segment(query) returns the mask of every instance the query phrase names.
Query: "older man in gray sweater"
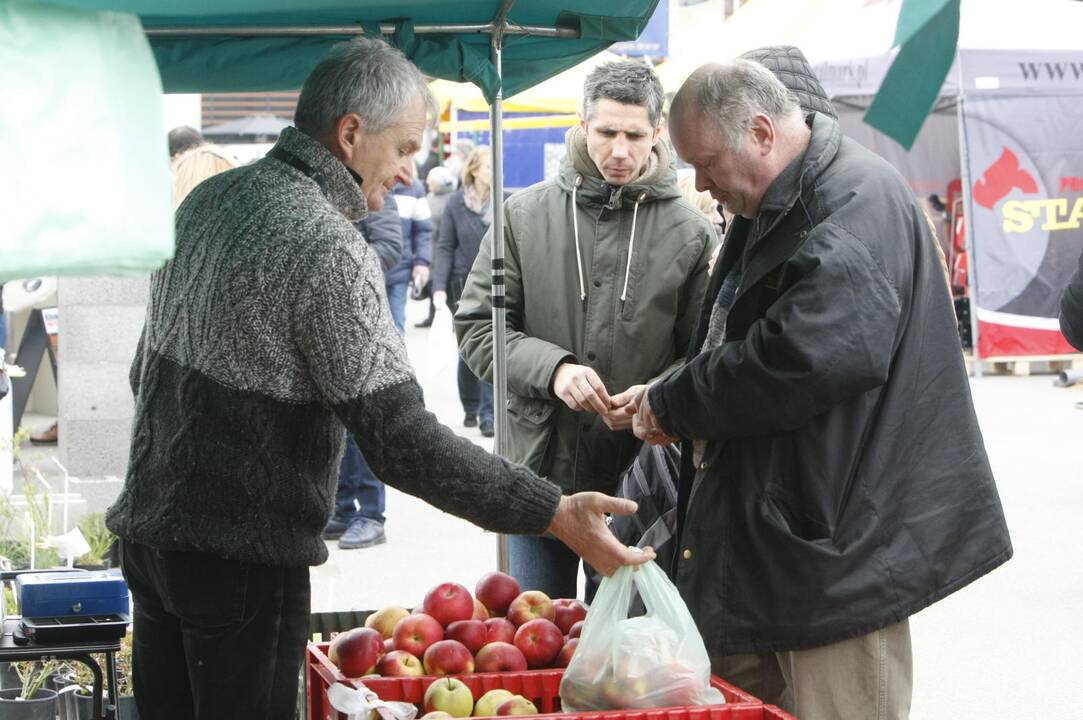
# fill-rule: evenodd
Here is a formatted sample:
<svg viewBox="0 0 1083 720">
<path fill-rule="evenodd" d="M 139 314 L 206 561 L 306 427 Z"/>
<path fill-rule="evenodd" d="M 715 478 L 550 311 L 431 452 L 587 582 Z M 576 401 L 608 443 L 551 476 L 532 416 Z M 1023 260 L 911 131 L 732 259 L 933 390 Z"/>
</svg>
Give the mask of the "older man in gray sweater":
<svg viewBox="0 0 1083 720">
<path fill-rule="evenodd" d="M 123 568 L 134 597 L 134 674 L 138 711 L 146 718 L 292 718 L 309 619 L 309 567 L 328 558 L 320 533 L 329 518 L 346 429 L 354 436 L 376 474 L 389 484 L 497 533 L 554 533 L 603 570 L 643 560 L 624 549 L 606 529 L 603 512 L 628 513 L 634 504 L 594 493 L 562 498 L 558 487 L 457 437 L 426 411 L 402 341 L 391 321 L 379 260 L 350 223 L 381 207 L 400 164 L 416 151 L 433 104 L 421 75 L 402 55 L 378 40 L 359 39 L 339 47 L 317 66 L 304 85 L 295 119 L 265 160 L 212 178 L 195 189 L 177 212 L 177 255 L 153 277 L 147 319 L 131 374 L 136 410 L 125 488 L 108 515 L 108 525 L 123 541 Z"/>
</svg>

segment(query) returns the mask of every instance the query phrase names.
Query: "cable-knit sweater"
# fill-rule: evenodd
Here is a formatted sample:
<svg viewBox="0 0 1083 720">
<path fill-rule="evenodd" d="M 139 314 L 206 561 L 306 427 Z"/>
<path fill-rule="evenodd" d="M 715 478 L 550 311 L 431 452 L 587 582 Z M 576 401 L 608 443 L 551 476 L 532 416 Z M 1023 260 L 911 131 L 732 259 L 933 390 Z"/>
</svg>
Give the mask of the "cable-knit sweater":
<svg viewBox="0 0 1083 720">
<path fill-rule="evenodd" d="M 330 516 L 346 428 L 353 434 L 375 474 L 386 483 L 491 531 L 539 534 L 549 525 L 561 496 L 557 487 L 453 434 L 426 411 L 402 341 L 391 320 L 379 261 L 351 223 L 366 214 L 365 200 L 354 175 L 321 144 L 292 127 L 284 131 L 269 158 L 216 176 L 198 186 L 178 209 L 176 256 L 153 276 L 146 322 L 131 374 L 136 407 L 129 465 L 122 494 L 108 512 L 108 525 L 119 537 L 161 550 L 200 551 L 232 559 L 278 566 L 319 565 L 328 555 L 321 533 Z"/>
</svg>

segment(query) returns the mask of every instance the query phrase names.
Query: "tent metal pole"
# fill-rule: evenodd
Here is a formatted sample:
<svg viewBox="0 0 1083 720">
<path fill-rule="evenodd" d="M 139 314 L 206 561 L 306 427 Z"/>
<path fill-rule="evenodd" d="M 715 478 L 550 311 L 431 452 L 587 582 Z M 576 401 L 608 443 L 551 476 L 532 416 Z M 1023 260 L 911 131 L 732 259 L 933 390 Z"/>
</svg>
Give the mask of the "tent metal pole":
<svg viewBox="0 0 1083 720">
<path fill-rule="evenodd" d="M 364 35 L 365 30 L 359 25 L 340 25 L 336 26 L 280 26 L 246 27 L 240 26 L 202 27 L 168 26 L 144 28 L 149 37 L 231 36 L 243 37 Z M 415 34 L 461 34 L 466 33 L 489 34 L 493 37 L 508 35 L 526 35 L 542 37 L 570 38 L 574 39 L 580 36 L 579 29 L 572 27 L 523 25 L 507 25 L 505 11 L 501 23 L 473 24 L 442 24 L 418 25 L 414 27 Z M 395 26 L 385 23 L 380 25 L 381 33 L 389 35 L 395 33 Z"/>
<path fill-rule="evenodd" d="M 491 122 L 492 181 L 491 185 L 493 214 L 491 242 L 491 297 L 493 320 L 493 391 L 496 455 L 508 457 L 507 403 L 507 361 L 504 253 L 504 218 L 503 127 L 502 109 L 503 89 L 499 86 L 491 108 L 490 116 Z M 492 61 L 502 81 L 502 50 L 508 15 L 515 0 L 504 0 L 494 20 L 491 42 Z M 500 534 L 497 539 L 497 567 L 502 572 L 507 572 L 509 565 L 507 536 Z"/>
<path fill-rule="evenodd" d="M 965 244 L 967 256 L 967 296 L 969 300 L 971 335 L 973 349 L 972 376 L 980 378 L 983 374 L 983 362 L 980 356 L 979 345 L 978 300 L 976 293 L 976 268 L 977 264 L 974 252 L 974 229 L 970 216 L 970 187 L 969 156 L 964 121 L 964 106 L 965 98 L 960 94 L 957 105 L 957 122 L 960 145 L 961 173 L 965 235 Z"/>
</svg>

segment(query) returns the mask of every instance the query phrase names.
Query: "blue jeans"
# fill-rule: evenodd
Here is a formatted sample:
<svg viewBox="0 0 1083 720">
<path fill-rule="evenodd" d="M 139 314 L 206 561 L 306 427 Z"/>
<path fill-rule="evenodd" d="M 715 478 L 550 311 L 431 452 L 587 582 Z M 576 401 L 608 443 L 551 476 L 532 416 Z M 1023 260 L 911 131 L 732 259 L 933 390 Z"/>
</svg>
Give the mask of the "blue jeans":
<svg viewBox="0 0 1083 720">
<path fill-rule="evenodd" d="M 388 299 L 394 323 L 400 334 L 404 334 L 406 305 L 409 283 L 400 283 L 398 284 L 385 286 Z"/>
<path fill-rule="evenodd" d="M 347 435 L 347 445 L 340 467 L 340 473 L 337 487 L 334 518 L 345 523 L 359 517 L 366 517 L 382 524 L 385 522 L 385 485 L 375 477 L 352 437 Z"/>
<path fill-rule="evenodd" d="M 559 540 L 543 536 L 522 536 L 514 535 L 508 537 L 509 563 L 509 573 L 518 580 L 523 590 L 533 589 L 540 590 L 552 598 L 577 598 L 577 581 L 580 558 Z M 588 603 L 592 600 L 597 588 L 591 580 L 593 572 L 588 566 L 584 566 L 586 578 L 585 599 Z"/>
<path fill-rule="evenodd" d="M 493 398 L 493 386 L 477 378 L 461 358 L 458 360 L 457 375 L 459 394 L 464 411 L 468 415 L 476 415 L 480 423 L 493 423 L 494 419 Z"/>
</svg>

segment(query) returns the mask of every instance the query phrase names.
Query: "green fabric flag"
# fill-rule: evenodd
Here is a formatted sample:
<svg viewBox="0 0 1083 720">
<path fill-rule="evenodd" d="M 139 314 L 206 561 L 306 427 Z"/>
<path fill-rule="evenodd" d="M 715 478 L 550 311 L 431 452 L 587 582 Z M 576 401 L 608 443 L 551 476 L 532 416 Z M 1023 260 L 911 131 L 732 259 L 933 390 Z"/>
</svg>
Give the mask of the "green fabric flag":
<svg viewBox="0 0 1083 720">
<path fill-rule="evenodd" d="M 864 118 L 865 122 L 892 138 L 909 150 L 934 105 L 955 57 L 960 25 L 960 0 L 905 0 L 901 9 L 896 31 L 895 44 L 899 51 Z"/>
</svg>

